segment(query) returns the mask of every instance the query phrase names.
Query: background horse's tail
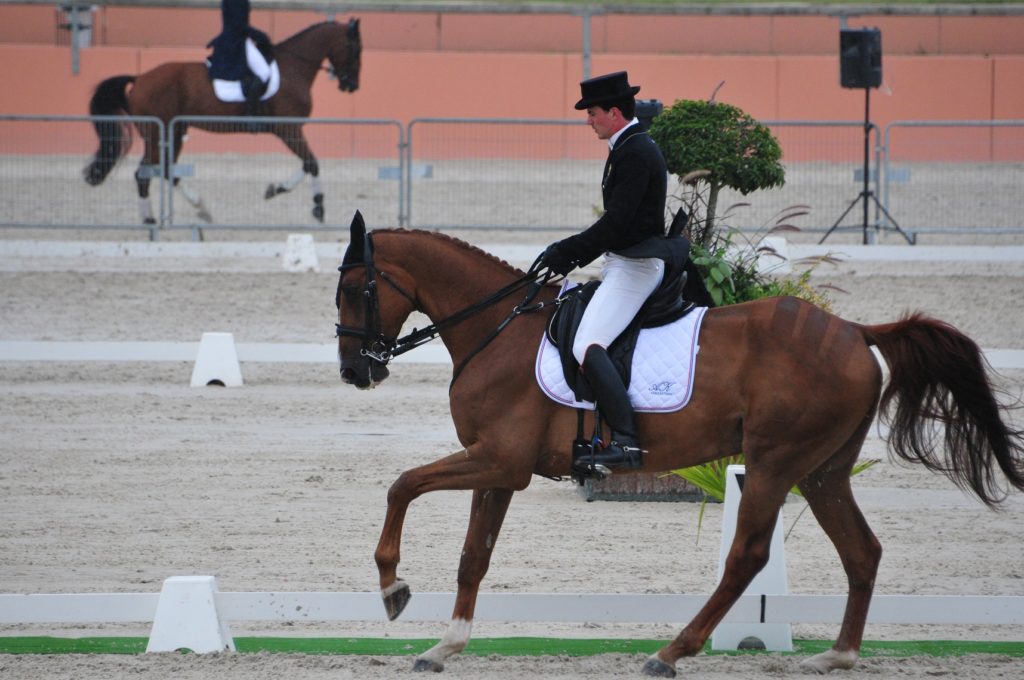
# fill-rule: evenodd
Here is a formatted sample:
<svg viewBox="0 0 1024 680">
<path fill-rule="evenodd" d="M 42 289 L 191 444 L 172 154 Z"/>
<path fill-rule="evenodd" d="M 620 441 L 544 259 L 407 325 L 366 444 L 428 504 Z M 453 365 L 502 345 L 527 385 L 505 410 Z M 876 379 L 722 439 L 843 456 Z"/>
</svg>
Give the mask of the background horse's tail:
<svg viewBox="0 0 1024 680">
<path fill-rule="evenodd" d="M 95 186 L 101 184 L 117 163 L 127 152 L 131 145 L 132 139 L 131 125 L 126 121 L 103 120 L 92 122 L 100 141 L 99 148 L 90 164 L 83 171 L 83 177 L 88 184 Z M 115 76 L 105 80 L 98 85 L 90 102 L 90 116 L 102 116 L 127 115 L 127 104 L 126 87 L 136 79 L 131 76 Z"/>
<path fill-rule="evenodd" d="M 986 371 L 987 364 L 976 343 L 949 324 L 915 313 L 895 323 L 859 327 L 869 345 L 875 345 L 889 366 L 890 378 L 881 398 L 880 409 L 883 419 L 890 427 L 890 447 L 895 454 L 908 461 L 921 463 L 931 470 L 942 472 L 961 488 L 972 490 L 990 508 L 1003 500 L 1007 492 L 996 476 L 995 465 L 999 468 L 1013 487 L 1024 490 L 1024 431 L 1010 429 L 1002 419 L 1003 411 Z M 943 446 L 937 441 L 944 426 Z M 894 414 L 888 408 L 895 401 Z"/>
</svg>

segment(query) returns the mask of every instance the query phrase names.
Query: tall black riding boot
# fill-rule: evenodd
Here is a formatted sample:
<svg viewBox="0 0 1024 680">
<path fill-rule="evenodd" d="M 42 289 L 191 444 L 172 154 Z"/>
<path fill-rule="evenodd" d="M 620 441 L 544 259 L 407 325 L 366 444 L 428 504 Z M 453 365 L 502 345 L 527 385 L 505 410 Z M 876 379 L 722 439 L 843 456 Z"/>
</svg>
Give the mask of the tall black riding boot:
<svg viewBox="0 0 1024 680">
<path fill-rule="evenodd" d="M 606 350 L 598 345 L 592 345 L 587 349 L 582 367 L 584 377 L 592 388 L 598 410 L 612 431 L 611 440 L 604 448 L 594 452 L 593 456 L 586 455 L 574 461 L 574 471 L 584 475 L 591 475 L 601 472 L 597 467 L 602 466 L 609 469 L 636 469 L 641 467 L 643 450 L 638 446 L 634 414 L 625 386 Z"/>
<path fill-rule="evenodd" d="M 261 98 L 266 91 L 268 86 L 253 74 L 249 73 L 241 79 L 242 92 L 245 99 L 245 115 L 249 117 L 258 116 L 261 111 Z M 250 131 L 255 132 L 260 131 L 261 125 L 254 123 L 249 124 Z"/>
</svg>

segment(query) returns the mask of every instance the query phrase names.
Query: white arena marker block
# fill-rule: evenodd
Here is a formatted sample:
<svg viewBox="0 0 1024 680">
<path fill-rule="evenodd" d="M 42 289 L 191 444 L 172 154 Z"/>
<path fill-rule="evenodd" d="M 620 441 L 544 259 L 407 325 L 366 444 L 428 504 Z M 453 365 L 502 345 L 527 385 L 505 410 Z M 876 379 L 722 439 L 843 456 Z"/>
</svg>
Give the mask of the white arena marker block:
<svg viewBox="0 0 1024 680">
<path fill-rule="evenodd" d="M 190 383 L 192 387 L 214 385 L 233 387 L 241 386 L 243 383 L 240 366 L 232 333 L 222 332 L 205 332 L 202 336 L 192 374 Z"/>
<path fill-rule="evenodd" d="M 316 273 L 321 272 L 312 234 L 288 234 L 283 260 L 284 269 L 289 272 L 306 272 L 310 271 Z"/>
<path fill-rule="evenodd" d="M 146 652 L 170 652 L 186 649 L 196 653 L 235 651 L 235 646 L 227 622 L 222 622 L 217 614 L 216 600 L 217 586 L 215 576 L 180 576 L 166 579 L 162 587 Z"/>
<path fill-rule="evenodd" d="M 764 649 L 772 651 L 792 651 L 792 630 L 790 623 L 720 623 L 712 633 L 712 650 L 737 650 L 742 643 L 745 649 L 751 644 L 748 638 L 754 638 L 762 644 Z M 782 512 L 780 508 L 771 539 L 769 560 L 761 572 L 757 574 L 743 595 L 788 595 L 788 587 L 785 563 Z M 735 533 L 745 465 L 728 465 L 727 472 L 722 527 L 718 580 L 723 576 L 726 558 L 731 547 Z"/>
</svg>

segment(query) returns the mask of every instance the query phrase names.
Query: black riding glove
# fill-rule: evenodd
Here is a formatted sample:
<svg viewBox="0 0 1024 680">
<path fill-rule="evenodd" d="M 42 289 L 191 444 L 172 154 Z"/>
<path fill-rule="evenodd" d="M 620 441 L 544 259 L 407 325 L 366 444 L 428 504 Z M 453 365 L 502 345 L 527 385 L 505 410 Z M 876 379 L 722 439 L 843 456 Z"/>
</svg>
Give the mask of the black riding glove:
<svg viewBox="0 0 1024 680">
<path fill-rule="evenodd" d="M 576 264 L 567 256 L 563 252 L 559 247 L 559 243 L 553 243 L 547 247 L 540 257 L 539 264 L 541 268 L 547 268 L 556 275 L 563 276 L 575 268 Z"/>
</svg>

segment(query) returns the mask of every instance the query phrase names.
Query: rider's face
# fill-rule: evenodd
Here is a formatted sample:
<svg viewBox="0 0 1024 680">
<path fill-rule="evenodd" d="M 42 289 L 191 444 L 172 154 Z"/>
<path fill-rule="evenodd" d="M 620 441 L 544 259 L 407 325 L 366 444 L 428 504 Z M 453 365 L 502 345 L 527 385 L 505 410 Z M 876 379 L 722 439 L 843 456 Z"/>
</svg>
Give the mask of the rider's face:
<svg viewBox="0 0 1024 680">
<path fill-rule="evenodd" d="M 593 128 L 599 139 L 608 139 L 616 132 L 623 127 L 624 121 L 620 110 L 616 107 L 606 110 L 599 106 L 587 107 L 587 124 Z"/>
</svg>

